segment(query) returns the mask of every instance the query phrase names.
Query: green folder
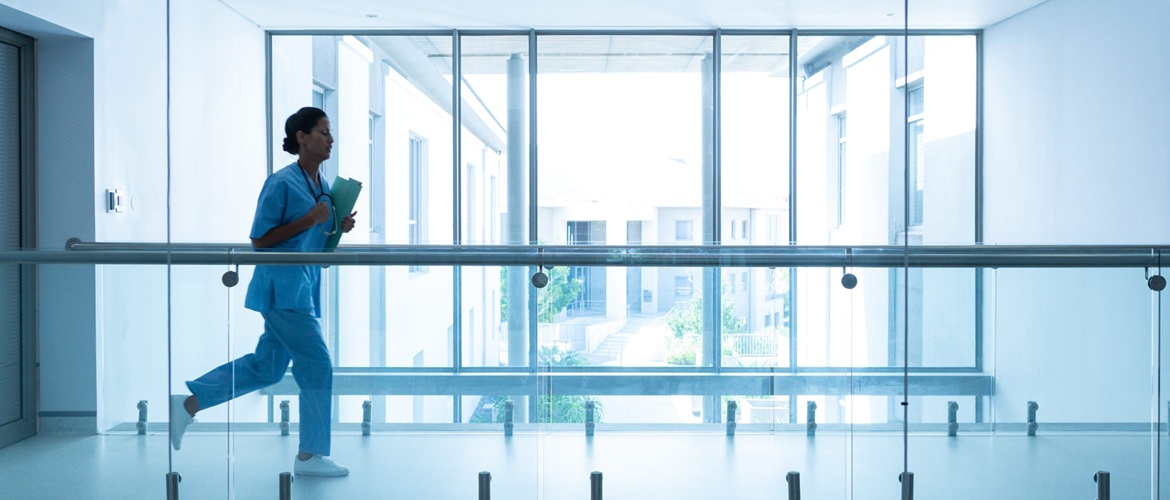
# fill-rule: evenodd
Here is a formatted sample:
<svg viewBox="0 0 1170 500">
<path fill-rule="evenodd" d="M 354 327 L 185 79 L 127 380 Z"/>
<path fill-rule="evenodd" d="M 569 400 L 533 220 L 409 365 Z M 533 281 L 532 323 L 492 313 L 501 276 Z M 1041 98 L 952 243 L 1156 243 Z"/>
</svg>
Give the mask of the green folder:
<svg viewBox="0 0 1170 500">
<path fill-rule="evenodd" d="M 338 246 L 342 233 L 340 226 L 342 219 L 352 213 L 362 187 L 361 182 L 348 178 L 342 178 L 338 176 L 331 185 L 331 192 L 334 204 L 334 212 L 337 216 L 337 229 L 335 233 L 328 238 L 323 250 L 327 252 L 332 251 Z"/>
</svg>

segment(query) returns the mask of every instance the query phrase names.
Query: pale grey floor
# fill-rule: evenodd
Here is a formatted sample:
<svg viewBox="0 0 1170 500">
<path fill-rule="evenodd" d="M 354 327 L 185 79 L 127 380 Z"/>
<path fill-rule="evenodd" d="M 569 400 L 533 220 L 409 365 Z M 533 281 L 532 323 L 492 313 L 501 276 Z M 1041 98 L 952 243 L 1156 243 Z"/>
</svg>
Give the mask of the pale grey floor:
<svg viewBox="0 0 1170 500">
<path fill-rule="evenodd" d="M 376 433 L 368 438 L 348 432 L 335 435 L 333 456 L 353 470 L 347 478 L 296 478 L 292 499 L 476 499 L 478 471 L 491 471 L 493 499 L 588 499 L 590 471 L 604 473 L 604 498 L 611 500 L 702 499 L 786 499 L 785 472 L 801 471 L 802 499 L 898 499 L 897 476 L 903 465 L 903 440 L 899 434 L 820 434 L 813 439 L 801 434 L 740 433 L 732 439 L 718 433 L 621 431 L 586 437 L 580 432 L 520 433 L 508 439 L 497 433 Z M 249 499 L 277 499 L 279 473 L 291 470 L 297 437 L 260 433 L 235 435 L 233 458 L 229 460 L 229 437 L 221 433 L 191 433 L 184 439 L 184 449 L 170 457 L 166 435 L 38 436 L 0 450 L 0 499 L 162 499 L 169 458 L 182 477 L 181 499 Z M 915 473 L 916 499 L 1095 499 L 1094 471 L 1105 470 L 1112 473 L 1112 499 L 1152 499 L 1152 467 L 1158 454 L 1148 433 L 1115 434 L 1015 435 L 911 436 L 909 469 Z"/>
</svg>

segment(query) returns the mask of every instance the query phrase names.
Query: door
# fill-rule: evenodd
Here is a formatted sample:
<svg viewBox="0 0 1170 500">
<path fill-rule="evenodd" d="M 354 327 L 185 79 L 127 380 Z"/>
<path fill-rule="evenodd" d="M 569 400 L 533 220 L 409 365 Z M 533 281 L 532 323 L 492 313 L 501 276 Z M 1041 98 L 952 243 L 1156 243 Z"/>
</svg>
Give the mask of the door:
<svg viewBox="0 0 1170 500">
<path fill-rule="evenodd" d="M 31 125 L 32 39 L 0 28 L 0 249 L 13 249 L 32 246 L 32 174 Z M 34 375 L 34 351 L 32 298 L 34 279 L 32 265 L 0 264 L 0 448 L 35 435 L 36 417 Z"/>
</svg>

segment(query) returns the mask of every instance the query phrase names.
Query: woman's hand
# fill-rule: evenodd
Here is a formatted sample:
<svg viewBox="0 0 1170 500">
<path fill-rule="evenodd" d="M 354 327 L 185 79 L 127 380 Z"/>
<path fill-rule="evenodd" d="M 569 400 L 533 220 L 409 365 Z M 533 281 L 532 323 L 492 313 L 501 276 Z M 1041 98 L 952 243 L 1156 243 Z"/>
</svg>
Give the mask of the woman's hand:
<svg viewBox="0 0 1170 500">
<path fill-rule="evenodd" d="M 306 216 L 311 221 L 313 225 L 328 221 L 331 215 L 331 208 L 326 202 L 319 202 L 310 210 Z"/>
<path fill-rule="evenodd" d="M 355 221 L 354 217 L 358 211 L 354 211 L 354 212 L 350 214 L 342 219 L 341 227 L 342 233 L 347 233 L 351 231 L 355 225 Z"/>
</svg>

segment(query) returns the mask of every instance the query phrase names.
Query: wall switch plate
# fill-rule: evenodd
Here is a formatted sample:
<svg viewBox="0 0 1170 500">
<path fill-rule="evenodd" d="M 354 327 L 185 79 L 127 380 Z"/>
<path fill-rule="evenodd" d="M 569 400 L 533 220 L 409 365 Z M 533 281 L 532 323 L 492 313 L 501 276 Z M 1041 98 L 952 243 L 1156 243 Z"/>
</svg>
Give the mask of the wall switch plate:
<svg viewBox="0 0 1170 500">
<path fill-rule="evenodd" d="M 106 211 L 108 212 L 121 213 L 125 211 L 125 199 L 121 189 L 106 190 Z"/>
</svg>

